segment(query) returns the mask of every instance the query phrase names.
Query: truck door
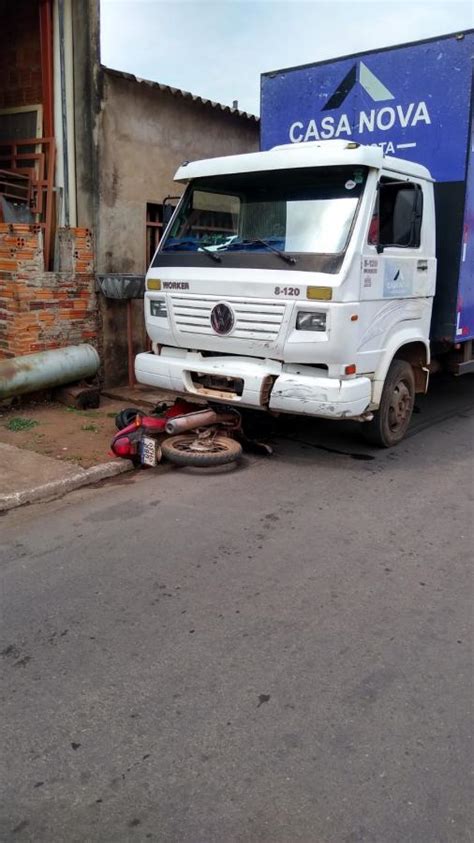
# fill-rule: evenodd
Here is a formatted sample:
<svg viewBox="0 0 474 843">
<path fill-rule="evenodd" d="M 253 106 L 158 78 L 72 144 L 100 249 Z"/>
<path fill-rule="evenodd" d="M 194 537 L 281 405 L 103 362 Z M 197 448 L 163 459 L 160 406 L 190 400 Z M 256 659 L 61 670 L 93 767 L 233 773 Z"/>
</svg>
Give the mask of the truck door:
<svg viewBox="0 0 474 843">
<path fill-rule="evenodd" d="M 373 214 L 369 228 L 366 246 L 364 250 L 361 295 L 361 299 L 400 299 L 429 297 L 434 295 L 436 268 L 434 249 L 429 232 L 429 225 L 423 225 L 424 217 L 432 217 L 432 209 L 427 207 L 422 183 L 387 175 L 380 179 Z"/>
</svg>

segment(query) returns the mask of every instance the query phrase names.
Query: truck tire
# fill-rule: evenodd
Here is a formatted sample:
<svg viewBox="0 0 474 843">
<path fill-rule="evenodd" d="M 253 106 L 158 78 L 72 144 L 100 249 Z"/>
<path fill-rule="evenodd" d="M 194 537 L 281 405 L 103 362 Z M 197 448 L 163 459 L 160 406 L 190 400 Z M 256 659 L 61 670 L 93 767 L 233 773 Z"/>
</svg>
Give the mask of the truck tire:
<svg viewBox="0 0 474 843">
<path fill-rule="evenodd" d="M 242 448 L 239 442 L 227 436 L 216 436 L 206 444 L 204 439 L 202 450 L 193 448 L 196 438 L 196 434 L 185 434 L 167 438 L 161 443 L 162 455 L 175 464 L 183 466 L 192 466 L 205 467 L 218 466 L 233 462 L 241 456 Z"/>
<path fill-rule="evenodd" d="M 379 410 L 374 415 L 373 420 L 363 425 L 363 433 L 368 442 L 377 446 L 387 448 L 398 444 L 404 437 L 409 426 L 413 410 L 415 397 L 415 380 L 413 370 L 410 364 L 404 360 L 396 359 L 392 362 L 388 371 L 383 389 Z"/>
</svg>

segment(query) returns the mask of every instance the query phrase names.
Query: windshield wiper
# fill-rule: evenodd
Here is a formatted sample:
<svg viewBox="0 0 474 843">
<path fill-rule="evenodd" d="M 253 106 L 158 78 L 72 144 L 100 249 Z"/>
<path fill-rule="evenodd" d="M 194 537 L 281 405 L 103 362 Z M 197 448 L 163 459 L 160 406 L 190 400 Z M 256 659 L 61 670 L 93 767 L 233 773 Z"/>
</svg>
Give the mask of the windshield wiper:
<svg viewBox="0 0 474 843">
<path fill-rule="evenodd" d="M 294 257 L 289 255 L 273 246 L 267 241 L 260 238 L 254 238 L 253 242 L 257 242 L 265 246 L 272 252 L 278 255 L 281 259 L 290 264 L 296 264 L 298 260 Z"/>
<path fill-rule="evenodd" d="M 297 264 L 297 258 L 287 254 L 273 246 L 270 242 L 260 238 L 254 238 L 250 239 L 235 241 L 222 251 L 230 250 L 234 247 L 257 244 L 262 245 L 272 252 L 276 254 L 288 264 Z"/>
<path fill-rule="evenodd" d="M 198 247 L 198 251 L 202 251 L 206 254 L 213 260 L 220 263 L 222 262 L 222 258 L 214 252 L 207 247 L 200 244 Z"/>
<path fill-rule="evenodd" d="M 162 250 L 164 252 L 170 250 L 178 250 L 184 247 L 189 251 L 202 251 L 216 262 L 222 262 L 221 258 L 211 250 L 192 239 L 183 239 L 173 243 L 165 244 Z M 198 245 L 196 250 L 189 248 L 189 246 Z"/>
</svg>

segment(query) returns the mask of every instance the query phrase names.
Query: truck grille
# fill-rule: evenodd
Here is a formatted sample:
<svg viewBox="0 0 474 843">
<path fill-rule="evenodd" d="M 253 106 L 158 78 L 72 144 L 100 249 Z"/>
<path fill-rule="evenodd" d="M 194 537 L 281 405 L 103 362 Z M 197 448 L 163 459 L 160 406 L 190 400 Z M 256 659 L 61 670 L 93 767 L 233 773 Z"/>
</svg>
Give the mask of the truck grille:
<svg viewBox="0 0 474 843">
<path fill-rule="evenodd" d="M 217 296 L 177 295 L 170 296 L 175 325 L 181 331 L 189 333 L 217 336 L 211 326 L 210 315 L 213 308 L 218 302 L 226 301 L 235 314 L 235 326 L 229 335 L 233 338 L 271 340 L 276 340 L 278 335 L 285 311 L 285 304 L 280 302 L 256 301 L 234 298 L 227 300 Z"/>
</svg>

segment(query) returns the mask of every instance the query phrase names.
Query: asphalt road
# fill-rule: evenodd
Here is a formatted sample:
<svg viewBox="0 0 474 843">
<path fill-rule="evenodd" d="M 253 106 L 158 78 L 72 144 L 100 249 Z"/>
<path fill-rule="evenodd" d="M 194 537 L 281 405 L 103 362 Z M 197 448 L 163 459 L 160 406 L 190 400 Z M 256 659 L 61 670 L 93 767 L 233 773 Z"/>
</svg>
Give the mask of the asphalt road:
<svg viewBox="0 0 474 843">
<path fill-rule="evenodd" d="M 419 402 L 412 435 L 394 451 L 373 451 L 363 444 L 356 430 L 292 420 L 278 426 L 275 457 L 247 456 L 239 470 L 206 475 L 175 469 L 141 472 L 106 485 L 77 492 L 60 501 L 24 508 L 0 518 L 2 585 L 2 787 L 0 840 L 58 843 L 155 840 L 164 843 L 462 843 L 473 840 L 471 807 L 472 595 L 472 381 L 435 388 L 431 398 Z"/>
</svg>

